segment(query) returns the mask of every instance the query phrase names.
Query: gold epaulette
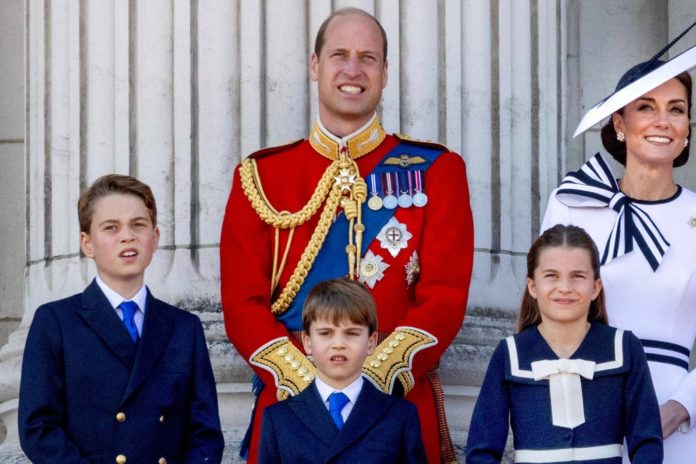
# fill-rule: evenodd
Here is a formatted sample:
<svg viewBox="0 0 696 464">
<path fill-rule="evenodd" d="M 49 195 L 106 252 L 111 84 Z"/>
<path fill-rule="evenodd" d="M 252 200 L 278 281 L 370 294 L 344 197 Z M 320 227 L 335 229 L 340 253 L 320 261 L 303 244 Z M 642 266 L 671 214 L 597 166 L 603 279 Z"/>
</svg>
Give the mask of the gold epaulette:
<svg viewBox="0 0 696 464">
<path fill-rule="evenodd" d="M 399 141 L 408 143 L 440 149 L 444 151 L 450 152 L 451 150 L 446 146 L 437 142 L 424 140 L 415 139 L 403 134 L 395 133 L 392 135 L 397 138 Z"/>
<path fill-rule="evenodd" d="M 394 385 L 397 380 L 401 383 L 405 394 L 414 387 L 415 381 L 411 372 L 412 361 L 415 354 L 424 349 L 435 345 L 439 342 L 436 337 L 422 330 L 411 327 L 397 327 L 393 333 L 388 336 L 364 362 L 362 372 L 377 388 L 386 393 L 392 393 Z"/>
<path fill-rule="evenodd" d="M 299 349 L 285 336 L 271 341 L 256 350 L 250 357 L 250 363 L 267 370 L 273 374 L 276 384 L 278 400 L 283 400 L 290 396 L 295 396 L 311 384 L 315 376 L 316 368 Z"/>
<path fill-rule="evenodd" d="M 257 159 L 276 153 L 280 152 L 292 147 L 300 143 L 305 139 L 298 139 L 281 145 L 270 147 L 264 148 L 250 154 L 244 158 L 252 158 Z"/>
</svg>

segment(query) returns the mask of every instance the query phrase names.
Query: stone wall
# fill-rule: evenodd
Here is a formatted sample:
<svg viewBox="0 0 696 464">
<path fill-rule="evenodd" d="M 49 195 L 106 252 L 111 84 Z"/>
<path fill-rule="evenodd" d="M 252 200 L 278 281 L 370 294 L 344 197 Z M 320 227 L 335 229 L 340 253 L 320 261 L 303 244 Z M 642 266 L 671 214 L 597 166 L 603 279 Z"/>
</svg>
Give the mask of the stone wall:
<svg viewBox="0 0 696 464">
<path fill-rule="evenodd" d="M 332 8 L 353 5 L 374 13 L 386 28 L 389 41 L 389 82 L 379 111 L 386 130 L 444 142 L 466 159 L 475 221 L 475 264 L 468 313 L 460 333 L 441 362 L 450 425 L 457 445 L 462 451 L 471 412 L 492 348 L 511 331 L 524 278 L 524 256 L 538 229 L 548 196 L 566 170 L 576 167 L 599 147 L 596 130 L 576 140 L 570 138 L 583 112 L 610 91 L 625 68 L 647 58 L 696 17 L 696 5 L 688 0 L 585 0 L 581 1 L 491 0 L 422 2 L 418 0 L 236 0 L 150 0 L 143 2 L 112 0 L 10 0 L 0 3 L 0 66 L 4 72 L 0 87 L 0 193 L 1 234 L 0 335 L 13 331 L 0 351 L 0 418 L 7 435 L 0 431 L 0 460 L 17 459 L 15 418 L 21 360 L 26 332 L 38 304 L 80 291 L 94 276 L 94 264 L 80 257 L 75 205 L 80 190 L 107 171 L 134 174 L 152 186 L 160 207 L 161 245 L 147 274 L 147 283 L 157 296 L 197 313 L 203 319 L 218 387 L 223 422 L 231 456 L 250 414 L 249 369 L 226 340 L 220 311 L 218 253 L 219 231 L 234 167 L 248 152 L 305 136 L 316 111 L 316 90 L 306 74 L 315 31 Z M 696 187 L 696 175 L 686 171 L 678 173 L 685 186 Z"/>
</svg>

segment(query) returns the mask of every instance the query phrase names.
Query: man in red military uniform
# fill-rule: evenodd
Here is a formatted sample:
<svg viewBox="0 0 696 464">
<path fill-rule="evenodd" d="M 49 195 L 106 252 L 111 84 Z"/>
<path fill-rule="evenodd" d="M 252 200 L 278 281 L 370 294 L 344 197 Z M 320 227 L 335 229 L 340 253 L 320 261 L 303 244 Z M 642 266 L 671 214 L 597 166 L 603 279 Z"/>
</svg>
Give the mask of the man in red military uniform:
<svg viewBox="0 0 696 464">
<path fill-rule="evenodd" d="M 319 29 L 309 72 L 318 85 L 319 115 L 307 139 L 284 146 L 266 149 L 249 156 L 237 169 L 225 216 L 221 240 L 221 279 L 222 301 L 227 333 L 238 352 L 249 362 L 256 375 L 257 400 L 249 460 L 255 463 L 262 408 L 297 393 L 311 383 L 315 369 L 299 344 L 302 302 L 311 287 L 322 280 L 348 275 L 368 285 L 377 302 L 380 344 L 363 366 L 364 376 L 385 392 L 403 395 L 417 405 L 429 462 L 456 462 L 444 415 L 443 395 L 436 369 L 441 356 L 461 327 L 466 307 L 473 257 L 473 227 L 464 162 L 460 156 L 438 145 L 407 140 L 384 132 L 375 112 L 387 80 L 386 35 L 375 17 L 355 8 L 335 11 Z"/>
</svg>

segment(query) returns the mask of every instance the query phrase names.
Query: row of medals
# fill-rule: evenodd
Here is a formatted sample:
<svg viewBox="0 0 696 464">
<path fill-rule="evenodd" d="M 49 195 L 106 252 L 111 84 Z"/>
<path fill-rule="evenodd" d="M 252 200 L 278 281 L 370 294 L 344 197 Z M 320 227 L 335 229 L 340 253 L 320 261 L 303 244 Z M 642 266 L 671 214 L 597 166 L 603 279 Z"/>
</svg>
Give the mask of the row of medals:
<svg viewBox="0 0 696 464">
<path fill-rule="evenodd" d="M 408 208 L 412 206 L 419 207 L 424 207 L 428 201 L 427 195 L 423 192 L 422 171 L 416 170 L 417 171 L 394 172 L 387 172 L 379 174 L 370 174 L 367 180 L 371 196 L 366 205 L 372 210 L 376 211 L 383 208 L 392 210 L 397 207 Z M 398 197 L 395 193 L 399 193 Z"/>
</svg>

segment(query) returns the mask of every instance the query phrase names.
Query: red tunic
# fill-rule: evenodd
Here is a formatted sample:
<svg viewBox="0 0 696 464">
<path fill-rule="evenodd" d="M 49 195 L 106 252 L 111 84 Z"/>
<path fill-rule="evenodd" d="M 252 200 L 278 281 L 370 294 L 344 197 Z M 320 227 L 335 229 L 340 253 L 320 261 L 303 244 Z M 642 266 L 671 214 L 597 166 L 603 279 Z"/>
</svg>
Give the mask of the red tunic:
<svg viewBox="0 0 696 464">
<path fill-rule="evenodd" d="M 446 151 L 440 155 L 425 173 L 424 186 L 429 201 L 425 207 L 398 208 L 393 216 L 413 235 L 394 258 L 375 238 L 368 248 L 390 266 L 372 290 L 378 309 L 379 331 L 389 333 L 401 326 L 414 327 L 435 337 L 437 343 L 413 355 L 411 370 L 416 385 L 405 397 L 417 405 L 421 421 L 423 438 L 430 463 L 440 462 L 440 440 L 433 387 L 426 374 L 436 367 L 442 354 L 457 334 L 465 314 L 473 257 L 473 224 L 464 162 L 459 155 Z M 277 338 L 291 335 L 284 325 L 270 312 L 270 305 L 291 275 L 316 225 L 321 210 L 309 221 L 296 228 L 284 270 L 274 296 L 270 293 L 275 229 L 261 220 L 245 195 L 241 185 L 238 166 L 227 206 L 221 235 L 221 287 L 224 316 L 228 337 L 242 357 L 248 361 L 255 351 Z M 322 175 L 332 161 L 315 151 L 307 139 L 281 148 L 262 151 L 254 155 L 266 197 L 277 211 L 298 211 L 307 203 Z M 276 388 L 274 376 L 267 370 L 250 365 L 266 386 L 259 399 L 248 462 L 255 462 L 263 408 L 276 401 Z M 361 175 L 366 176 L 400 141 L 388 134 L 383 142 L 372 151 L 356 159 Z M 407 283 L 407 264 L 415 251 L 418 257 L 420 274 L 415 282 Z M 281 232 L 281 251 L 288 236 L 288 230 Z"/>
</svg>

